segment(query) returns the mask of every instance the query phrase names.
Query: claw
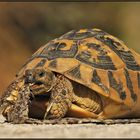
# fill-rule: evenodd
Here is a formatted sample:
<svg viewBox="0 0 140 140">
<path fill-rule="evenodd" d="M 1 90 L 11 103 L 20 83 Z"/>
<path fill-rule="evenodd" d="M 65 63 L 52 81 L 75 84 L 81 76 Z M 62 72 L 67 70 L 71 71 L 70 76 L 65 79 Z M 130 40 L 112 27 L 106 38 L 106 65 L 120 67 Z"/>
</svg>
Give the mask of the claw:
<svg viewBox="0 0 140 140">
<path fill-rule="evenodd" d="M 47 107 L 44 117 L 45 120 L 47 116 L 53 104 L 53 103 L 52 101 L 48 107 Z"/>
</svg>

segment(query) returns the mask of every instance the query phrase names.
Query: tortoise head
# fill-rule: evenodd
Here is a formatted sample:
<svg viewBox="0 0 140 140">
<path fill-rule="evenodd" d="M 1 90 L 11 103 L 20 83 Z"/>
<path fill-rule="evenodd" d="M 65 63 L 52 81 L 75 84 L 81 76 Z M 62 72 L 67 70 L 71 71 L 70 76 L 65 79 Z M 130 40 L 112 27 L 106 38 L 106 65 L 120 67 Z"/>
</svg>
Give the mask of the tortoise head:
<svg viewBox="0 0 140 140">
<path fill-rule="evenodd" d="M 25 83 L 28 84 L 29 84 L 30 88 L 30 89 L 33 93 L 35 95 L 42 94 L 50 91 L 52 88 L 55 82 L 55 74 L 49 70 L 47 70 L 43 68 L 37 68 L 33 69 L 29 69 L 25 71 Z"/>
</svg>

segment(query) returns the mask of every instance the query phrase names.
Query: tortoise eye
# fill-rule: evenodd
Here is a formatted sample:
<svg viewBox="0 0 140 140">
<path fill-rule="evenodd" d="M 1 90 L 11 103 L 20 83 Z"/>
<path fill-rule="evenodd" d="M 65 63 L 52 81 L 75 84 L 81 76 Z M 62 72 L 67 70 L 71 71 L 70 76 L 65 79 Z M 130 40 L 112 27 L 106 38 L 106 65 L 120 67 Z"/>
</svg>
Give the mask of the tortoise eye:
<svg viewBox="0 0 140 140">
<path fill-rule="evenodd" d="M 45 76 L 45 72 L 40 72 L 39 75 L 39 77 L 44 77 Z"/>
</svg>

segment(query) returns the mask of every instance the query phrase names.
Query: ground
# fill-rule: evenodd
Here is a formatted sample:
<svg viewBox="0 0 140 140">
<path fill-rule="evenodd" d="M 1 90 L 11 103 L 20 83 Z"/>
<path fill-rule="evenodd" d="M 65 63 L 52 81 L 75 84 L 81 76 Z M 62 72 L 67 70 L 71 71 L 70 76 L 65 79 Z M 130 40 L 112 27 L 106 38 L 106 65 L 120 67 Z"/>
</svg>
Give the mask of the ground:
<svg viewBox="0 0 140 140">
<path fill-rule="evenodd" d="M 50 125 L 42 124 L 44 125 L 28 124 L 16 124 L 4 123 L 4 119 L 1 115 L 0 118 L 0 138 L 140 138 L 140 124 L 135 123 L 129 124 L 123 124 L 107 125 L 91 123 L 85 124 L 71 124 L 63 125 L 65 124 Z"/>
</svg>

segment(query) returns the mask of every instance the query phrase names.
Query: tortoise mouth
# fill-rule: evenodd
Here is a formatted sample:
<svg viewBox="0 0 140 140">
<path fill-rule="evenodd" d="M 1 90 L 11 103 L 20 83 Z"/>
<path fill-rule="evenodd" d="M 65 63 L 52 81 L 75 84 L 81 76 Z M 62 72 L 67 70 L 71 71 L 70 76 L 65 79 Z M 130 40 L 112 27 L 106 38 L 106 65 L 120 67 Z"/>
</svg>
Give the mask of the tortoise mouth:
<svg viewBox="0 0 140 140">
<path fill-rule="evenodd" d="M 48 91 L 44 83 L 40 82 L 36 82 L 36 83 L 29 84 L 30 90 L 34 95 L 42 94 L 46 94 Z"/>
</svg>

